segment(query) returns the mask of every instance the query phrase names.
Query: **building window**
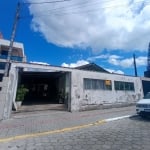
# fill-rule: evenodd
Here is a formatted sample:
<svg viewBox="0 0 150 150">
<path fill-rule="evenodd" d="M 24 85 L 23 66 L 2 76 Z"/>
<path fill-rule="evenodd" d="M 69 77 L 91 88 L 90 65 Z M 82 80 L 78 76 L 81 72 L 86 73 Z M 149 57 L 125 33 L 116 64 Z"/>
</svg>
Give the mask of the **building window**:
<svg viewBox="0 0 150 150">
<path fill-rule="evenodd" d="M 114 81 L 115 90 L 128 91 L 134 91 L 134 83 L 132 82 L 126 82 L 118 81 Z"/>
<path fill-rule="evenodd" d="M 106 80 L 94 79 L 90 79 L 84 78 L 84 89 L 89 90 L 112 90 L 112 84 L 111 80 Z"/>
<path fill-rule="evenodd" d="M 84 79 L 84 89 L 92 89 L 92 80 L 88 79 Z"/>
<path fill-rule="evenodd" d="M 8 55 L 8 51 L 4 50 L 2 50 L 1 53 L 1 55 Z"/>
</svg>

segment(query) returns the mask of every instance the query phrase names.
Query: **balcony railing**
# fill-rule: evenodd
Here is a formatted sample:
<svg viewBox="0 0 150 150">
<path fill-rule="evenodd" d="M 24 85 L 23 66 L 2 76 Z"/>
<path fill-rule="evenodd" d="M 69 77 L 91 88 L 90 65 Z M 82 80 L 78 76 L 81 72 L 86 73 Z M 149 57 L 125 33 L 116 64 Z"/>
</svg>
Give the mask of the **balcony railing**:
<svg viewBox="0 0 150 150">
<path fill-rule="evenodd" d="M 11 60 L 22 62 L 23 58 L 24 57 L 15 56 L 11 56 Z M 7 55 L 0 55 L 0 59 L 7 59 Z"/>
<path fill-rule="evenodd" d="M 0 59 L 7 59 L 7 55 L 0 55 Z"/>
<path fill-rule="evenodd" d="M 22 62 L 23 58 L 24 57 L 15 56 L 11 56 L 11 60 L 18 61 Z"/>
</svg>

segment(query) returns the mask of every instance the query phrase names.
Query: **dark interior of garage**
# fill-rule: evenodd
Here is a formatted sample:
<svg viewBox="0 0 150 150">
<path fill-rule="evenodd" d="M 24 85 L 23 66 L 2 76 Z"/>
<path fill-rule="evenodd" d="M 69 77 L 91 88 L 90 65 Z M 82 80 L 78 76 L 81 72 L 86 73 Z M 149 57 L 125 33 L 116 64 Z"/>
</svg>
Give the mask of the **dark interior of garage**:
<svg viewBox="0 0 150 150">
<path fill-rule="evenodd" d="M 24 85 L 28 90 L 28 91 L 24 98 L 22 105 L 33 105 L 50 104 L 62 104 L 66 103 L 65 100 L 65 96 L 64 98 L 63 93 L 65 93 L 65 77 L 66 73 L 62 72 L 23 72 L 20 76 L 19 86 L 20 85 Z"/>
<path fill-rule="evenodd" d="M 150 86 L 148 85 L 150 85 L 150 81 L 142 80 L 143 92 L 145 96 L 150 90 Z"/>
</svg>

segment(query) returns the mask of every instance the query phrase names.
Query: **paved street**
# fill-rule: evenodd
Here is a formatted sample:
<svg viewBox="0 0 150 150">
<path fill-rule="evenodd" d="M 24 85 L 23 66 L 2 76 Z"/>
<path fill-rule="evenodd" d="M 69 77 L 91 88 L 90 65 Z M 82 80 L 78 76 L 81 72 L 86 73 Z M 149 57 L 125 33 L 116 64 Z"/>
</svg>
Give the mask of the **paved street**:
<svg viewBox="0 0 150 150">
<path fill-rule="evenodd" d="M 135 106 L 130 107 L 118 108 L 99 110 L 72 113 L 63 111 L 41 111 L 29 113 L 20 113 L 12 115 L 11 119 L 4 121 L 0 122 L 0 149 L 9 150 L 82 150 L 120 150 L 150 150 L 150 119 L 143 119 L 138 116 L 135 116 Z M 106 121 L 106 119 L 120 117 L 125 115 L 125 118 L 113 120 Z M 129 118 L 127 115 L 133 116 Z"/>
</svg>

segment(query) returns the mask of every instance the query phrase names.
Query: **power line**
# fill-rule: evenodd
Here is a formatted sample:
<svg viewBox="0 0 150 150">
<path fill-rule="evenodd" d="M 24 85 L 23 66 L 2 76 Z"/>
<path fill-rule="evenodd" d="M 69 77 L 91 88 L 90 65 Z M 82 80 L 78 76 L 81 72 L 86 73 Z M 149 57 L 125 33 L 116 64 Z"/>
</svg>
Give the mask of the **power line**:
<svg viewBox="0 0 150 150">
<path fill-rule="evenodd" d="M 69 8 L 74 9 L 76 9 L 81 8 L 86 6 L 86 7 L 93 5 L 97 5 L 99 3 L 105 4 L 109 5 L 107 4 L 111 5 L 109 3 L 111 2 L 112 5 L 112 1 L 113 3 L 119 0 L 112 0 L 114 1 L 110 0 L 105 0 L 101 1 L 97 0 L 99 1 L 94 1 L 90 2 L 92 1 L 89 2 L 89 0 L 75 4 L 73 4 L 65 6 L 52 9 L 48 10 L 40 11 L 38 11 L 38 13 L 41 12 L 45 12 L 43 13 L 48 12 L 52 12 L 57 10 L 64 9 L 67 7 L 67 9 L 71 9 Z M 133 2 L 136 3 L 138 3 L 147 2 L 145 1 L 142 0 L 142 1 Z M 123 4 L 118 4 L 121 5 L 125 5 Z M 85 6 L 83 6 L 84 4 Z M 88 4 L 90 5 L 87 5 Z"/>
<path fill-rule="evenodd" d="M 36 15 L 33 17 L 39 17 L 53 15 L 61 15 L 59 16 L 64 15 L 70 15 L 75 14 L 86 13 L 90 13 L 96 11 L 100 11 L 100 9 L 110 8 L 117 7 L 121 7 L 125 6 L 125 4 L 122 4 L 118 5 L 108 6 L 96 8 L 83 11 L 78 12 L 80 11 L 73 11 L 73 13 L 71 8 L 70 12 L 68 8 L 67 12 L 61 12 L 63 11 L 59 10 L 60 8 L 53 9 L 51 10 L 47 10 L 50 12 L 46 13 L 48 11 L 44 11 L 42 12 L 47 14 L 44 14 Z M 147 5 L 150 5 L 150 2 L 146 1 L 145 1 L 141 0 L 143 1 L 134 2 L 135 4 L 144 2 L 146 6 Z M 25 16 L 21 18 L 27 18 L 32 16 Z M 78 8 L 82 7 L 78 5 Z M 111 2 L 109 0 L 106 2 Z M 63 8 L 67 8 L 65 7 L 60 7 Z M 59 11 L 54 11 L 57 10 Z"/>
<path fill-rule="evenodd" d="M 50 1 L 38 2 L 25 2 L 22 4 L 40 4 L 53 3 L 57 3 L 61 2 L 72 1 L 70 0 L 57 0 L 55 1 Z"/>
<path fill-rule="evenodd" d="M 79 8 L 86 7 L 84 6 L 85 4 L 87 8 L 87 6 L 89 6 L 94 5 L 99 3 L 106 2 L 102 4 L 106 4 L 105 3 L 107 4 L 108 2 L 112 2 L 112 0 L 108 0 L 98 1 L 100 0 L 96 1 L 92 1 L 92 2 L 88 0 L 86 0 L 86 1 L 75 4 L 71 4 L 66 6 L 56 8 L 48 10 L 40 11 L 38 11 L 38 13 L 41 12 L 52 12 L 56 10 L 65 9 L 67 6 L 67 10 L 68 8 L 71 9 L 69 8 L 73 9 L 77 9 Z M 113 0 L 113 2 L 117 1 L 119 0 Z M 90 5 L 87 5 L 88 4 Z"/>
<path fill-rule="evenodd" d="M 123 7 L 126 5 L 124 4 L 117 4 L 119 5 L 114 5 L 110 6 L 109 4 L 109 6 L 105 6 L 104 8 L 104 6 L 102 7 L 91 9 L 80 12 L 76 11 L 72 12 L 72 9 L 70 12 L 66 12 L 62 13 L 62 11 L 60 15 L 74 14 L 82 13 L 87 12 L 87 13 L 91 12 L 98 11 L 101 9 L 110 8 L 112 8 L 115 7 L 113 8 L 117 7 L 115 8 L 119 7 Z M 54 12 L 54 14 L 57 14 L 57 16 L 60 11 L 55 11 L 57 12 Z M 135 2 L 138 3 L 144 2 L 142 1 L 140 2 Z M 146 4 L 149 5 L 150 3 L 150 2 L 148 3 Z M 52 14 L 53 12 L 52 10 L 51 12 Z M 69 11 L 68 9 L 67 11 Z M 80 7 L 79 6 L 79 8 L 80 8 Z"/>
</svg>

